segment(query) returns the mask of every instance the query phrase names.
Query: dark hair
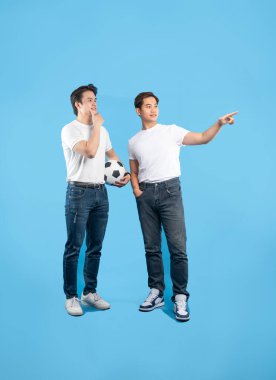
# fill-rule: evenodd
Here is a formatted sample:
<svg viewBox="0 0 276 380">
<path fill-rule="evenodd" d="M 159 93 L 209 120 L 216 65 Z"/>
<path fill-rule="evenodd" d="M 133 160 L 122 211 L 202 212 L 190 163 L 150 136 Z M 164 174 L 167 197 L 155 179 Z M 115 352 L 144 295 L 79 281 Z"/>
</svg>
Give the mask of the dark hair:
<svg viewBox="0 0 276 380">
<path fill-rule="evenodd" d="M 77 115 L 78 115 L 78 111 L 75 105 L 75 102 L 81 102 L 83 92 L 88 91 L 92 91 L 96 97 L 97 93 L 97 89 L 93 84 L 89 84 L 87 85 L 81 86 L 72 92 L 70 98 L 73 109 L 74 114 Z"/>
<path fill-rule="evenodd" d="M 135 108 L 141 108 L 143 104 L 143 100 L 146 98 L 150 97 L 154 97 L 158 105 L 159 101 L 158 97 L 151 92 L 142 92 L 137 95 L 134 101 L 134 104 Z"/>
</svg>

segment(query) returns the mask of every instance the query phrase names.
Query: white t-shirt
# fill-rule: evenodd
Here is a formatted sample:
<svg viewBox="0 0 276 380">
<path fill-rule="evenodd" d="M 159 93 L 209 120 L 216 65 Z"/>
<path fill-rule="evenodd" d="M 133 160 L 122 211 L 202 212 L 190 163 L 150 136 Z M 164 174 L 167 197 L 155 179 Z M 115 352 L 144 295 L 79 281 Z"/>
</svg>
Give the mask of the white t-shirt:
<svg viewBox="0 0 276 380">
<path fill-rule="evenodd" d="M 175 125 L 165 125 L 157 124 L 153 127 L 145 130 L 141 130 L 129 140 L 128 146 L 129 154 L 129 159 L 138 161 L 139 169 L 138 178 L 139 182 L 159 182 L 181 176 L 179 156 L 183 140 L 186 134 L 190 132 L 190 131 Z"/>
<path fill-rule="evenodd" d="M 79 142 L 83 140 L 88 141 L 90 137 L 93 126 L 85 124 L 75 120 L 64 126 L 61 133 L 62 145 L 64 152 L 67 170 L 67 181 L 74 181 L 94 183 L 104 183 L 105 153 L 113 148 L 107 130 L 102 126 L 100 130 L 100 143 L 95 157 L 91 159 L 81 155 L 73 150 L 73 147 Z"/>
</svg>

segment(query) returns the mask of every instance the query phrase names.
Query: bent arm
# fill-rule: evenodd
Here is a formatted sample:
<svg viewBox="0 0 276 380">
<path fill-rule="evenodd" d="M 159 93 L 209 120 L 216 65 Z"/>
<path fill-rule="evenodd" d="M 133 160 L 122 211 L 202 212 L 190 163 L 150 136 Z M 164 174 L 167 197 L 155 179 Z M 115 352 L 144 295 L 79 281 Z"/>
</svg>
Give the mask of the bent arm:
<svg viewBox="0 0 276 380">
<path fill-rule="evenodd" d="M 115 160 L 120 161 L 120 160 L 114 149 L 113 148 L 111 149 L 110 150 L 106 152 L 106 156 L 107 156 L 109 160 Z"/>
<path fill-rule="evenodd" d="M 91 136 L 88 141 L 83 140 L 78 142 L 74 147 L 73 150 L 82 155 L 88 158 L 94 158 L 97 152 L 99 146 L 100 140 L 100 130 L 101 126 L 97 125 L 98 126 L 94 126 Z"/>
</svg>

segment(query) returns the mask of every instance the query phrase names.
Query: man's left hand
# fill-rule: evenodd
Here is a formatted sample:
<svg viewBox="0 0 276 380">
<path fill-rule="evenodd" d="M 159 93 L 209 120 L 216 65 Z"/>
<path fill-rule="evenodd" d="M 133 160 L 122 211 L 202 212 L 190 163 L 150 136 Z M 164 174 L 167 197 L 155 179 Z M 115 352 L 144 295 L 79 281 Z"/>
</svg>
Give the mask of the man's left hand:
<svg viewBox="0 0 276 380">
<path fill-rule="evenodd" d="M 130 176 L 131 175 L 127 174 L 119 181 L 116 181 L 114 185 L 115 186 L 119 187 L 120 188 L 126 185 L 130 180 Z"/>
</svg>

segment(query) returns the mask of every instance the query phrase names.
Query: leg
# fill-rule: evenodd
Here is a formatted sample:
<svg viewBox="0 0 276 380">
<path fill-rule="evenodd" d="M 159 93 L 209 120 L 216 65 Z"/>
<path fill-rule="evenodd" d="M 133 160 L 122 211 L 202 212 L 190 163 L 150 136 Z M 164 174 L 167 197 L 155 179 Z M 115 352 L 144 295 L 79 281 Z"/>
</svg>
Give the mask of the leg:
<svg viewBox="0 0 276 380">
<path fill-rule="evenodd" d="M 156 288 L 163 294 L 165 288 L 164 279 L 164 273 L 161 246 L 161 223 L 159 213 L 155 206 L 154 189 L 148 187 L 143 190 L 143 193 L 140 197 L 136 198 L 138 211 L 144 242 L 148 275 L 148 286 L 151 288 Z"/>
<path fill-rule="evenodd" d="M 162 200 L 160 204 L 160 211 L 161 219 L 167 241 L 170 254 L 171 270 L 171 276 L 173 284 L 173 295 L 179 294 L 183 294 L 189 297 L 189 294 L 187 290 L 188 276 L 188 260 L 186 252 L 186 231 L 184 217 L 184 212 L 181 193 L 180 185 L 179 183 L 175 183 L 168 187 L 163 189 Z"/>
<path fill-rule="evenodd" d="M 67 240 L 64 253 L 63 260 L 64 291 L 67 298 L 77 297 L 77 268 L 80 249 L 82 245 L 85 233 L 85 229 L 88 216 L 88 211 L 85 206 L 85 189 L 78 188 L 74 186 L 69 185 L 67 190 L 65 211 L 67 230 Z"/>
<path fill-rule="evenodd" d="M 84 276 L 85 282 L 84 295 L 91 293 L 95 293 L 97 285 L 97 278 L 100 261 L 102 245 L 106 229 L 108 219 L 108 215 L 109 207 L 107 193 L 105 186 L 103 189 L 96 189 L 96 204 L 90 212 L 87 224 L 86 233 L 86 241 L 87 247 L 84 266 Z"/>
</svg>

